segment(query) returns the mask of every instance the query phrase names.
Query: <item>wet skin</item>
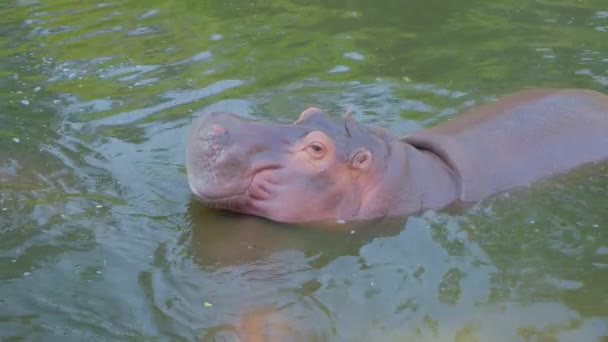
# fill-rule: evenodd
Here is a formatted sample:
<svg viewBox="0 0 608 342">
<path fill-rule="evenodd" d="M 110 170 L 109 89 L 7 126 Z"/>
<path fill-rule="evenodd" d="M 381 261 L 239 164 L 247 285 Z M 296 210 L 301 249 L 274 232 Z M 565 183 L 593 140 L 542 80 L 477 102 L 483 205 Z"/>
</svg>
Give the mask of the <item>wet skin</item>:
<svg viewBox="0 0 608 342">
<path fill-rule="evenodd" d="M 296 222 L 331 220 L 355 220 L 407 215 L 427 209 L 440 209 L 457 202 L 473 203 L 492 195 L 529 184 L 543 178 L 565 172 L 579 166 L 608 158 L 608 96 L 593 91 L 572 89 L 556 90 L 533 89 L 506 96 L 495 102 L 475 108 L 452 119 L 405 137 L 395 137 L 382 128 L 360 126 L 349 114 L 337 119 L 331 118 L 318 108 L 308 108 L 291 126 L 247 120 L 231 113 L 212 113 L 194 121 L 187 143 L 187 169 L 189 185 L 195 196 L 208 206 L 264 217 L 277 221 Z"/>
</svg>

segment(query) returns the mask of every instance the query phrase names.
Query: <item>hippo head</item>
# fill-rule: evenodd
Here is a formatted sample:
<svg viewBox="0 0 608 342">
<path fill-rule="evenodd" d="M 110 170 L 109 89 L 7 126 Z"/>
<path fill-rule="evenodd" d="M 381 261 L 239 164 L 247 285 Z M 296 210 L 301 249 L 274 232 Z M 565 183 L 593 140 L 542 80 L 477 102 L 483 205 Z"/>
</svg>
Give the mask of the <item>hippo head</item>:
<svg viewBox="0 0 608 342">
<path fill-rule="evenodd" d="M 361 126 L 348 114 L 339 119 L 331 118 L 318 108 L 307 108 L 293 124 L 288 125 L 259 122 L 245 119 L 230 113 L 213 113 L 203 116 L 194 122 L 188 139 L 186 156 L 188 181 L 191 190 L 203 203 L 209 206 L 268 218 L 276 221 L 293 222 L 363 218 L 377 184 L 381 181 L 390 151 L 389 135 L 382 128 Z"/>
</svg>

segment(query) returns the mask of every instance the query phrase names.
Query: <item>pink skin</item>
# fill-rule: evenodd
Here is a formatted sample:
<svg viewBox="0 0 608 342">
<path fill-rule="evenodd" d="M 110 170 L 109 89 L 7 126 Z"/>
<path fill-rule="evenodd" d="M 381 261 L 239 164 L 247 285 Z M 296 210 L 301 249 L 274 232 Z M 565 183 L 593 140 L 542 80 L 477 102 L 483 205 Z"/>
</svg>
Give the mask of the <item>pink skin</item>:
<svg viewBox="0 0 608 342">
<path fill-rule="evenodd" d="M 196 123 L 190 137 L 187 154 L 189 183 L 193 193 L 205 203 L 211 206 L 264 217 L 283 222 L 298 222 L 334 219 L 350 219 L 356 216 L 365 202 L 376 174 L 376 169 L 384 167 L 384 161 L 373 162 L 371 150 L 385 148 L 382 135 L 371 135 L 365 130 L 369 146 L 360 146 L 347 150 L 342 146 L 338 147 L 334 139 L 320 129 L 322 125 L 335 125 L 346 136 L 345 123 L 335 124 L 316 108 L 308 108 L 293 125 L 272 125 L 246 121 L 229 114 L 220 113 L 204 118 Z M 353 135 L 364 129 L 347 117 Z"/>
<path fill-rule="evenodd" d="M 340 217 L 351 217 L 361 204 L 351 199 L 361 197 L 361 187 L 364 181 L 353 176 L 353 172 L 360 171 L 370 166 L 361 164 L 348 166 L 336 161 L 335 147 L 332 140 L 321 131 L 313 131 L 289 149 L 285 156 L 289 166 L 273 170 L 265 170 L 255 175 L 249 189 L 249 195 L 252 199 L 251 205 L 252 213 L 267 216 L 272 215 L 274 219 L 281 221 L 303 221 L 310 216 L 320 220 L 329 219 L 336 219 Z M 321 190 L 315 186 L 314 178 L 325 186 Z M 311 199 L 305 206 L 302 202 L 302 198 Z M 296 188 L 298 193 L 293 193 Z"/>
<path fill-rule="evenodd" d="M 227 113 L 213 113 L 195 121 L 188 139 L 187 156 L 188 180 L 192 191 L 202 202 L 210 206 L 285 222 L 337 220 L 359 220 L 390 216 L 405 216 L 426 209 L 440 209 L 459 202 L 473 203 L 492 195 L 529 184 L 533 182 L 589 163 L 608 159 L 608 96 L 594 91 L 573 89 L 537 89 L 519 92 L 470 110 L 451 119 L 401 138 L 390 136 L 384 129 L 360 126 L 348 115 L 340 119 L 332 119 L 316 108 L 308 108 L 293 125 L 282 125 L 252 121 Z"/>
<path fill-rule="evenodd" d="M 210 130 L 215 134 L 222 134 L 226 132 L 224 128 L 222 126 L 213 124 L 215 125 L 211 125 Z"/>
</svg>

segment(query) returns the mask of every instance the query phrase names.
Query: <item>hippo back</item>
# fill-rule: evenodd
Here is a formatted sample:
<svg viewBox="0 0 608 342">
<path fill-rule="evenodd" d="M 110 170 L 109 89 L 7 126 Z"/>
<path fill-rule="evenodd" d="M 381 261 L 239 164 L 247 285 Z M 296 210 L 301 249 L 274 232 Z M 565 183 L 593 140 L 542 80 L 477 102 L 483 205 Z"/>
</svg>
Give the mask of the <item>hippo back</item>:
<svg viewBox="0 0 608 342">
<path fill-rule="evenodd" d="M 504 97 L 494 103 L 481 106 L 431 128 L 423 130 L 405 138 L 406 142 L 432 150 L 444 157 L 461 178 L 461 199 L 469 201 L 476 201 L 488 195 L 515 187 L 524 186 L 538 179 L 566 171 L 583 164 L 608 158 L 608 96 L 589 90 L 564 89 L 560 90 L 528 90 Z"/>
</svg>

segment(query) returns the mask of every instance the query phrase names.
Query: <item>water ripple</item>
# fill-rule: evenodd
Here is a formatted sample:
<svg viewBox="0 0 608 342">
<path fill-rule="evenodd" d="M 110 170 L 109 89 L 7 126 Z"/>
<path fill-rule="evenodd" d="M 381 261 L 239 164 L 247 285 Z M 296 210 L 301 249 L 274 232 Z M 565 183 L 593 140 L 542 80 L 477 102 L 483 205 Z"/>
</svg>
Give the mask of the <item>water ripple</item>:
<svg viewBox="0 0 608 342">
<path fill-rule="evenodd" d="M 169 98 L 170 100 L 148 108 L 136 109 L 132 111 L 118 114 L 98 120 L 92 121 L 97 125 L 104 125 L 108 126 L 129 124 L 142 119 L 150 115 L 166 109 L 193 102 L 200 100 L 204 98 L 218 94 L 228 89 L 240 86 L 247 82 L 239 80 L 223 80 L 212 84 L 204 88 L 187 91 L 169 91 L 164 94 L 164 98 Z"/>
<path fill-rule="evenodd" d="M 562 180 L 485 201 L 463 216 L 431 212 L 394 225 L 375 221 L 351 232 L 291 226 L 204 208 L 189 193 L 184 166 L 185 139 L 192 117 L 215 111 L 231 111 L 252 119 L 292 122 L 306 106 L 320 106 L 336 117 L 350 108 L 361 123 L 381 125 L 400 136 L 447 118 L 508 91 L 530 86 L 606 88 L 607 51 L 604 38 L 607 10 L 587 1 L 574 6 L 536 2 L 524 12 L 503 1 L 443 2 L 441 8 L 428 3 L 413 12 L 397 2 L 371 5 L 361 2 L 302 5 L 294 1 L 157 3 L 127 1 L 98 3 L 20 0 L 0 10 L 3 51 L 0 61 L 6 70 L 0 82 L 0 307 L 0 339 L 13 335 L 27 339 L 188 340 L 232 337 L 249 321 L 287 326 L 303 340 L 509 340 L 528 339 L 593 341 L 606 333 L 605 284 L 599 281 L 608 268 L 605 199 L 608 195 L 605 171 L 579 177 L 581 186 Z"/>
</svg>

